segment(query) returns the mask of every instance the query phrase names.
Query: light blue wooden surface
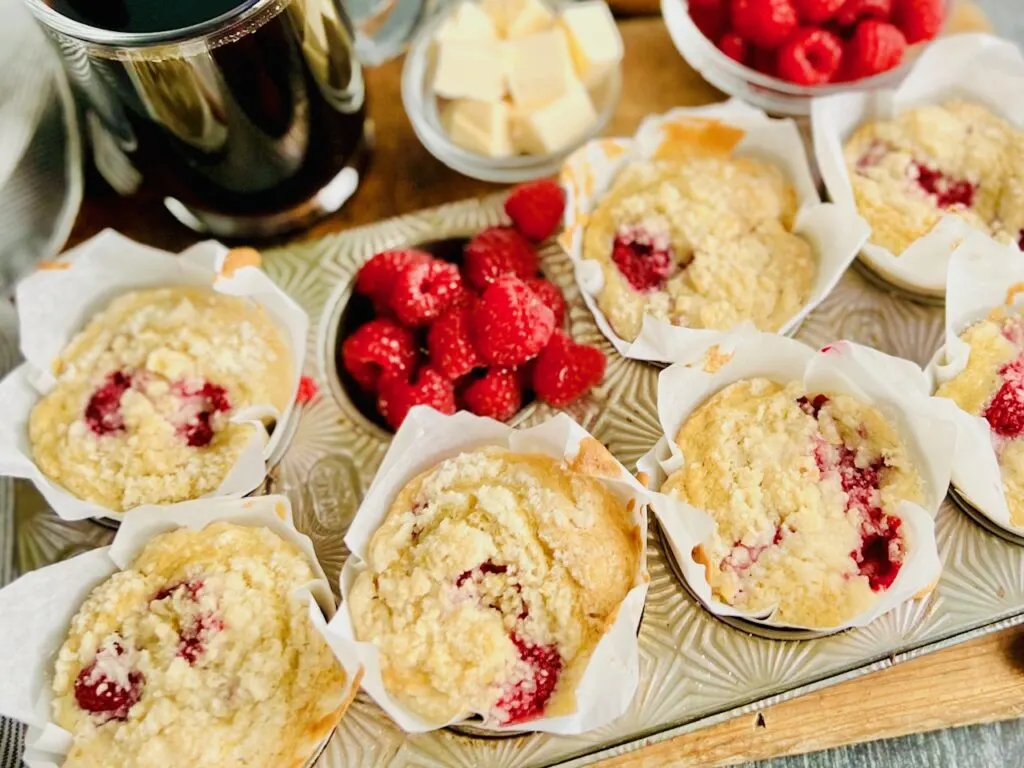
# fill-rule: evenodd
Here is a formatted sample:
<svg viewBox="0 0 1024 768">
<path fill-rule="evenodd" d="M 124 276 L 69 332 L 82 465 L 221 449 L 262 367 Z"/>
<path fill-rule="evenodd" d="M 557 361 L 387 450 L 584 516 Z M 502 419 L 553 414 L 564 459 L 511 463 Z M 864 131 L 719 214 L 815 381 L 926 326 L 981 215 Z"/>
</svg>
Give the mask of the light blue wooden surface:
<svg viewBox="0 0 1024 768">
<path fill-rule="evenodd" d="M 947 730 L 864 744 L 789 758 L 748 764 L 748 768 L 1024 768 L 1024 719 L 991 725 Z M 986 12 L 998 34 L 1024 45 L 1024 0 L 974 0 Z M 1024 98 L 1024 93 L 1006 95 L 1013 99 Z"/>
</svg>

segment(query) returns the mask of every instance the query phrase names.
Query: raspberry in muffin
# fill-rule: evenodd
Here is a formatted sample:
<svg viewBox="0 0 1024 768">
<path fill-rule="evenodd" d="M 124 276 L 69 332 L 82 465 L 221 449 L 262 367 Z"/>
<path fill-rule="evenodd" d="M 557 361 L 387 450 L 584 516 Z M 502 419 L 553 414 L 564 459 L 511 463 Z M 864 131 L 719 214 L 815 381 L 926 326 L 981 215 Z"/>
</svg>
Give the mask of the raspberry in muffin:
<svg viewBox="0 0 1024 768">
<path fill-rule="evenodd" d="M 980 104 L 963 101 L 911 108 L 892 120 L 864 123 L 846 143 L 844 154 L 858 210 L 872 228 L 871 241 L 899 257 L 914 241 L 927 234 L 944 215 L 955 215 L 1003 243 L 1021 243 L 1024 233 L 1024 134 Z"/>
<path fill-rule="evenodd" d="M 698 408 L 683 425 L 676 439 L 686 464 L 666 480 L 664 492 L 709 513 L 717 525 L 714 535 L 693 554 L 702 563 L 715 598 L 754 615 L 777 607 L 772 620 L 783 624 L 824 628 L 838 626 L 871 608 L 898 577 L 907 552 L 901 520 L 893 514 L 901 501 L 919 502 L 923 495 L 922 481 L 901 439 L 876 408 L 843 394 L 805 392 L 799 383 L 781 384 L 758 377 L 729 385 Z"/>
<path fill-rule="evenodd" d="M 635 163 L 623 169 L 594 211 L 584 233 L 583 257 L 601 263 L 605 282 L 597 302 L 618 336 L 635 341 L 647 314 L 676 325 L 699 329 L 729 330 L 748 320 L 764 331 L 778 331 L 798 312 L 811 293 L 817 267 L 810 243 L 792 232 L 797 207 L 796 192 L 778 167 L 759 160 L 710 154 Z"/>
<path fill-rule="evenodd" d="M 984 418 L 989 426 L 993 448 L 996 453 L 1002 478 L 1004 492 L 1013 527 L 1024 528 L 1024 318 L 1018 310 L 1007 307 L 996 309 L 985 319 L 967 328 L 960 337 L 970 348 L 968 363 L 963 371 L 937 389 L 936 396 L 949 398 L 967 413 Z"/>
<path fill-rule="evenodd" d="M 600 638 L 609 628 L 637 576 L 642 542 L 629 508 L 586 470 L 586 450 L 569 466 L 550 457 L 487 447 L 446 460 L 411 481 L 399 494 L 367 549 L 367 569 L 356 578 L 347 601 L 356 637 L 379 648 L 384 686 L 397 702 L 427 721 L 442 724 L 464 715 L 479 714 L 489 724 L 515 724 L 576 711 L 576 687 Z M 602 446 L 597 451 L 612 461 Z"/>
<path fill-rule="evenodd" d="M 302 765 L 338 722 L 347 704 L 346 674 L 310 618 L 308 601 L 292 593 L 317 578 L 304 553 L 267 529 L 220 522 L 196 532 L 183 528 L 153 538 L 128 569 L 118 572 L 93 590 L 73 620 L 55 665 L 53 685 L 53 720 L 72 734 L 73 744 L 64 766 L 80 768 L 133 768 L 137 766 L 188 766 L 192 768 L 286 768 Z"/>
<path fill-rule="evenodd" d="M 284 413 L 294 384 L 293 360 L 284 336 L 266 310 L 250 300 L 196 287 L 171 287 L 130 292 L 115 299 L 73 339 L 53 365 L 57 384 L 33 409 L 28 426 L 34 461 L 49 478 L 77 497 L 119 512 L 142 504 L 175 502 L 201 497 L 217 488 L 253 436 L 254 424 L 231 423 L 232 415 L 249 406 L 269 405 Z"/>
</svg>

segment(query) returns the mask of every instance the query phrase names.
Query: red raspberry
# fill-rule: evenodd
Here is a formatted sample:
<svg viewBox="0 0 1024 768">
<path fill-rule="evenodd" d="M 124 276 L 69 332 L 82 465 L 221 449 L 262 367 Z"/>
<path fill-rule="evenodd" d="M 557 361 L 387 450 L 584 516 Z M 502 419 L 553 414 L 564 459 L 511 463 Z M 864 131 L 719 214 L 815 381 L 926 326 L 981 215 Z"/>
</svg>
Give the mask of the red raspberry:
<svg viewBox="0 0 1024 768">
<path fill-rule="evenodd" d="M 554 314 L 525 282 L 514 277 L 501 277 L 488 287 L 478 302 L 471 315 L 470 333 L 475 347 L 483 359 L 489 363 L 502 366 L 516 366 L 537 356 L 548 342 L 554 329 Z"/>
<path fill-rule="evenodd" d="M 564 324 L 566 309 L 566 304 L 562 293 L 556 285 L 544 278 L 532 278 L 525 281 L 535 293 L 554 314 L 555 327 L 560 329 Z"/>
<path fill-rule="evenodd" d="M 730 32 L 722 36 L 718 44 L 719 49 L 729 57 L 742 64 L 746 64 L 750 53 L 750 47 L 745 39 L 738 35 Z"/>
<path fill-rule="evenodd" d="M 505 211 L 519 232 L 535 242 L 541 242 L 552 236 L 560 224 L 565 206 L 565 193 L 561 186 L 552 180 L 540 180 L 513 188 L 504 205 Z"/>
<path fill-rule="evenodd" d="M 691 0 L 689 7 L 689 13 L 695 25 L 702 34 L 711 41 L 719 40 L 729 29 L 729 23 L 728 0 Z"/>
<path fill-rule="evenodd" d="M 839 70 L 842 59 L 842 42 L 836 35 L 821 29 L 807 27 L 799 29 L 790 36 L 778 51 L 777 60 L 777 72 L 782 79 L 801 85 L 816 85 L 830 82 Z"/>
<path fill-rule="evenodd" d="M 658 234 L 651 234 L 639 226 L 620 229 L 613 244 L 612 260 L 629 283 L 638 291 L 647 292 L 662 289 L 671 273 L 674 261 L 670 244 L 666 235 Z"/>
<path fill-rule="evenodd" d="M 839 26 L 850 27 L 864 19 L 871 18 L 883 21 L 888 21 L 892 11 L 893 0 L 846 0 L 835 14 L 834 20 Z"/>
<path fill-rule="evenodd" d="M 860 22 L 847 46 L 844 77 L 851 80 L 859 79 L 887 71 L 897 66 L 901 61 L 907 46 L 904 36 L 896 27 L 886 22 L 870 19 Z"/>
<path fill-rule="evenodd" d="M 431 363 L 433 367 L 453 380 L 465 375 L 474 369 L 483 366 L 484 362 L 477 353 L 472 344 L 469 331 L 470 309 L 463 307 L 456 307 L 440 317 L 430 326 L 427 337 L 427 344 Z"/>
<path fill-rule="evenodd" d="M 105 723 L 114 720 L 122 721 L 127 719 L 129 711 L 141 699 L 144 675 L 135 669 L 127 672 L 127 688 L 118 681 L 105 676 L 100 670 L 100 661 L 103 667 L 119 663 L 115 660 L 125 653 L 120 644 L 114 643 L 112 650 L 105 647 L 100 650 L 95 661 L 80 671 L 74 683 L 74 694 L 77 705 L 101 723 Z"/>
<path fill-rule="evenodd" d="M 798 22 L 797 12 L 791 0 L 732 0 L 731 9 L 732 31 L 749 40 L 754 44 L 762 48 L 771 49 L 777 48 L 797 26 Z"/>
<path fill-rule="evenodd" d="M 533 385 L 538 398 L 555 407 L 564 407 L 584 396 L 603 380 L 607 361 L 600 349 L 592 346 L 576 344 L 567 334 L 560 330 L 555 332 L 548 345 L 537 358 L 533 374 Z"/>
<path fill-rule="evenodd" d="M 376 392 L 381 375 L 397 375 L 408 378 L 416 362 L 417 350 L 415 339 L 411 331 L 388 319 L 376 319 L 357 329 L 342 345 L 342 364 L 363 390 Z"/>
<path fill-rule="evenodd" d="M 834 17 L 836 13 L 846 0 L 794 0 L 801 22 L 810 25 L 822 24 Z"/>
<path fill-rule="evenodd" d="M 522 407 L 522 397 L 519 378 L 515 369 L 495 367 L 491 369 L 481 378 L 470 383 L 463 392 L 462 396 L 466 409 L 479 416 L 489 417 L 501 421 L 506 421 L 514 416 Z"/>
<path fill-rule="evenodd" d="M 132 375 L 123 371 L 116 371 L 108 375 L 104 383 L 92 394 L 85 408 L 84 419 L 91 430 L 97 435 L 101 436 L 121 431 L 124 427 L 123 417 L 120 410 L 120 402 L 123 395 L 132 385 Z"/>
<path fill-rule="evenodd" d="M 417 405 L 429 406 L 444 414 L 453 414 L 456 409 L 454 388 L 452 382 L 439 372 L 428 366 L 421 369 L 413 382 L 408 382 L 403 376 L 386 376 L 380 381 L 377 405 L 379 412 L 396 431 L 401 425 L 410 409 Z"/>
<path fill-rule="evenodd" d="M 1020 381 L 1012 380 L 1005 380 L 998 391 L 984 411 L 984 418 L 988 421 L 993 432 L 1002 438 L 1013 439 L 1024 434 L 1024 390 Z"/>
<path fill-rule="evenodd" d="M 903 566 L 904 546 L 900 529 L 902 524 L 901 519 L 886 515 L 878 509 L 878 514 L 862 520 L 861 529 L 861 547 L 850 554 L 858 566 L 859 573 L 867 578 L 871 589 L 876 592 L 885 590 L 892 586 Z"/>
<path fill-rule="evenodd" d="M 427 324 L 436 318 L 451 306 L 452 302 L 458 300 L 463 292 L 462 280 L 458 268 L 453 264 L 437 260 L 408 265 L 399 272 L 390 296 L 390 306 L 400 321 L 410 328 Z"/>
<path fill-rule="evenodd" d="M 546 706 L 557 685 L 563 666 L 561 655 L 555 645 L 542 646 L 529 643 L 513 633 L 510 638 L 516 647 L 521 661 L 525 662 L 529 672 L 527 677 L 505 692 L 495 707 L 504 714 L 501 720 L 502 724 L 513 724 L 526 722 L 542 716 Z"/>
<path fill-rule="evenodd" d="M 893 15 L 892 22 L 901 29 L 907 40 L 911 44 L 935 38 L 941 31 L 945 18 L 944 0 L 894 0 Z"/>
<path fill-rule="evenodd" d="M 319 393 L 319 389 L 318 385 L 314 379 L 308 376 L 302 375 L 300 380 L 296 396 L 296 403 L 299 405 L 305 405 L 309 403 L 317 397 Z"/>
<path fill-rule="evenodd" d="M 400 272 L 409 265 L 429 262 L 434 259 L 428 252 L 412 249 L 385 251 L 375 255 L 360 268 L 356 280 L 355 291 L 374 300 L 375 304 L 386 306 L 389 301 L 391 290 Z"/>
<path fill-rule="evenodd" d="M 755 70 L 774 77 L 776 74 L 776 51 L 771 51 L 759 48 L 755 48 L 751 56 L 751 65 Z"/>
<path fill-rule="evenodd" d="M 535 277 L 539 270 L 539 260 L 533 245 L 515 230 L 507 227 L 491 227 L 483 231 L 470 240 L 465 249 L 464 258 L 464 272 L 469 283 L 478 290 L 483 290 L 498 278 L 505 275 L 511 275 L 524 279 Z"/>
<path fill-rule="evenodd" d="M 186 414 L 186 420 L 178 429 L 178 435 L 186 440 L 190 447 L 205 447 L 213 441 L 214 431 L 211 421 L 214 415 L 219 412 L 228 412 L 232 407 L 224 387 L 206 381 L 199 389 L 186 382 L 177 382 L 172 390 L 182 401 L 182 412 Z"/>
<path fill-rule="evenodd" d="M 928 194 L 935 196 L 937 206 L 944 209 L 956 206 L 971 207 L 976 189 L 974 184 L 966 180 L 951 178 L 939 171 L 931 169 L 915 161 L 912 166 L 917 174 L 915 181 Z"/>
</svg>

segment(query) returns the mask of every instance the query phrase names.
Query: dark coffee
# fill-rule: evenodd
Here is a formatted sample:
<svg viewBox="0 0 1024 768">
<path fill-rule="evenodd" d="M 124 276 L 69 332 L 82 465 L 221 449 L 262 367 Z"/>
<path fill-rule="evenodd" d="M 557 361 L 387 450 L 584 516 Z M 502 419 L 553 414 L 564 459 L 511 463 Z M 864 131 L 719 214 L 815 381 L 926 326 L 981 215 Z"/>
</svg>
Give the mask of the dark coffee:
<svg viewBox="0 0 1024 768">
<path fill-rule="evenodd" d="M 57 12 L 75 21 L 106 30 L 130 33 L 142 33 L 163 32 L 184 29 L 217 18 L 243 4 L 236 0 L 48 0 L 48 4 Z"/>
<path fill-rule="evenodd" d="M 59 40 L 72 62 L 69 68 L 91 103 L 104 133 L 97 146 L 117 146 L 148 185 L 197 213 L 247 219 L 297 208 L 323 189 L 353 157 L 363 138 L 364 94 L 361 69 L 355 56 L 352 34 L 337 0 L 250 1 L 241 5 L 229 0 L 50 0 L 57 11 L 92 25 L 133 32 L 180 29 L 221 17 L 235 5 L 241 9 L 217 24 L 217 31 L 199 39 L 176 40 L 121 50 L 110 56 L 97 45 L 83 46 L 89 70 L 80 67 L 83 57 L 74 40 Z M 219 234 L 250 234 L 244 228 Z"/>
</svg>

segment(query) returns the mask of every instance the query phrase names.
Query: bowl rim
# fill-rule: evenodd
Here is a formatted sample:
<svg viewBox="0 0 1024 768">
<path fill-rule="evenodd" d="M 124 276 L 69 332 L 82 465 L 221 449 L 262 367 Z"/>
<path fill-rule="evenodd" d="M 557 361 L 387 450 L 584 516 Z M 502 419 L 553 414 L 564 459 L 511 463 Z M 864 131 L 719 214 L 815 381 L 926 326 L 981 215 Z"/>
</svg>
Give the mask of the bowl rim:
<svg viewBox="0 0 1024 768">
<path fill-rule="evenodd" d="M 541 155 L 514 155 L 503 158 L 492 158 L 463 149 L 452 142 L 442 128 L 430 118 L 436 113 L 437 97 L 430 93 L 428 82 L 430 52 L 437 31 L 454 13 L 461 3 L 455 2 L 449 4 L 418 30 L 407 51 L 401 78 L 401 92 L 403 105 L 417 136 L 430 153 L 446 164 L 453 164 L 457 170 L 478 168 L 485 172 L 527 172 L 541 167 L 560 164 L 561 160 L 602 132 L 609 122 L 619 103 L 622 87 L 622 62 L 613 68 L 600 89 L 603 94 L 603 104 L 595 106 L 597 117 L 590 125 L 568 144 L 553 152 Z M 558 13 L 560 6 L 547 0 L 541 0 L 553 13 Z"/>
</svg>

